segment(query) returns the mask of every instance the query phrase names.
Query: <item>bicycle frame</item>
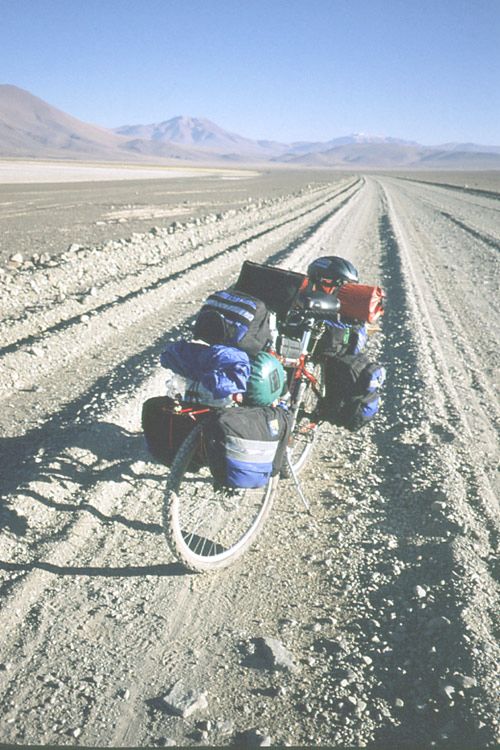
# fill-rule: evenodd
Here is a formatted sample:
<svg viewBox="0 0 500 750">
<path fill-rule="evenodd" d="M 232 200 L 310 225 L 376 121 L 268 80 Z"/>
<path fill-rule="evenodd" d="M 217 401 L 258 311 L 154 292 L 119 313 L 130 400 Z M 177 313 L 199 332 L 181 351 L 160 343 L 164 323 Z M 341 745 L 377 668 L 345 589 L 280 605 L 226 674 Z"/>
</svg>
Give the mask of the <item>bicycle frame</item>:
<svg viewBox="0 0 500 750">
<path fill-rule="evenodd" d="M 314 389 L 318 392 L 318 380 L 307 368 L 307 363 L 310 355 L 309 350 L 309 346 L 315 321 L 313 317 L 304 321 L 304 329 L 300 344 L 300 354 L 296 362 L 292 375 L 290 412 L 293 418 L 292 431 L 295 426 L 298 411 L 301 403 L 304 390 L 306 386 L 306 380 L 310 381 Z M 312 422 L 309 429 L 313 429 L 316 425 Z"/>
</svg>

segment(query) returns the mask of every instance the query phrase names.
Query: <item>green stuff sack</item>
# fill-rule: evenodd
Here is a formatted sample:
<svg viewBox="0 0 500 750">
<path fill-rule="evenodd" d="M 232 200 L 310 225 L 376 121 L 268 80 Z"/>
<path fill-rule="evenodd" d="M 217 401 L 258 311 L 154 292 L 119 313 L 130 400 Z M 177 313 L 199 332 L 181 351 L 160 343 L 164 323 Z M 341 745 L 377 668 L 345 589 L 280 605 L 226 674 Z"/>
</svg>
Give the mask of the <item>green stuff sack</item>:
<svg viewBox="0 0 500 750">
<path fill-rule="evenodd" d="M 245 396 L 245 402 L 253 406 L 266 406 L 271 404 L 281 396 L 284 390 L 286 379 L 284 368 L 277 358 L 266 352 L 261 352 L 252 360 L 250 377 L 247 382 L 247 390 Z"/>
</svg>

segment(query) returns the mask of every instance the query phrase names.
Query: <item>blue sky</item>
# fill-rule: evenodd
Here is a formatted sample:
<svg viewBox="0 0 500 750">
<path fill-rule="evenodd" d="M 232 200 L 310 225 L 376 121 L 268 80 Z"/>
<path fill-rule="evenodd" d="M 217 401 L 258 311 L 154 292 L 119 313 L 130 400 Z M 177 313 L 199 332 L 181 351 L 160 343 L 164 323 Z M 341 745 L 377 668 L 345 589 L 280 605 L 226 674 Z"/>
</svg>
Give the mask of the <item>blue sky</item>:
<svg viewBox="0 0 500 750">
<path fill-rule="evenodd" d="M 227 129 L 252 138 L 268 138 L 282 141 L 328 139 L 354 132 L 400 137 L 430 145 L 452 141 L 500 144 L 500 0 L 263 0 L 0 0 L 0 82 L 18 85 L 79 119 L 108 127 L 162 121 L 179 114 L 206 117 Z"/>
</svg>

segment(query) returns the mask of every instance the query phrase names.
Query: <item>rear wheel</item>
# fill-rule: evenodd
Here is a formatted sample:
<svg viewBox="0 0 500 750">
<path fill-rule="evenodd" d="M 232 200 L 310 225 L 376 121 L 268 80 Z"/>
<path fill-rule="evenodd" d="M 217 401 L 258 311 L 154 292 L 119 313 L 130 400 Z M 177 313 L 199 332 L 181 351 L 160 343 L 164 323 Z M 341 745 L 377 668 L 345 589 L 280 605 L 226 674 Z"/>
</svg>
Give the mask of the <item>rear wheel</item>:
<svg viewBox="0 0 500 750">
<path fill-rule="evenodd" d="M 172 466 L 166 490 L 163 512 L 165 533 L 172 552 L 188 569 L 198 572 L 221 569 L 235 562 L 251 545 L 260 531 L 270 511 L 278 477 L 272 478 L 265 487 L 253 490 L 216 488 L 208 467 L 196 464 L 203 433 L 200 424 L 183 443 Z"/>
<path fill-rule="evenodd" d="M 300 384 L 299 403 L 295 424 L 287 449 L 288 462 L 285 458 L 281 472 L 281 476 L 287 478 L 292 476 L 289 464 L 293 467 L 296 474 L 300 473 L 306 464 L 310 456 L 320 428 L 319 417 L 319 409 L 320 401 L 324 396 L 324 374 L 322 364 L 308 365 L 308 369 L 315 379 L 315 383 L 307 380 Z"/>
</svg>

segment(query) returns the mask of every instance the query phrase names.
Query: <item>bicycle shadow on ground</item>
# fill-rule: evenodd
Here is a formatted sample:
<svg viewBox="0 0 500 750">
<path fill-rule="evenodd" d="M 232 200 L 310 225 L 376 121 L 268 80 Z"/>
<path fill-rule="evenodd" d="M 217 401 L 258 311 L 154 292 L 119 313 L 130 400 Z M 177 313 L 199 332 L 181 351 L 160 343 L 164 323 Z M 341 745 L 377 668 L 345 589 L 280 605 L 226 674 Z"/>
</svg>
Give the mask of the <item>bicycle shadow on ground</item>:
<svg viewBox="0 0 500 750">
<path fill-rule="evenodd" d="M 102 578 L 141 577 L 149 576 L 158 577 L 167 577 L 188 575 L 192 574 L 179 563 L 171 563 L 155 565 L 114 567 L 66 566 L 61 566 L 41 561 L 29 563 L 13 563 L 5 561 L 0 561 L 0 569 L 9 572 L 27 573 L 37 570 L 48 572 L 60 576 L 104 577 Z"/>
<path fill-rule="evenodd" d="M 4 498 L 0 507 L 0 529 L 5 529 L 19 536 L 24 536 L 29 530 L 29 520 L 18 511 L 14 504 L 16 495 L 32 498 L 48 508 L 65 512 L 87 512 L 104 522 L 120 523 L 129 528 L 158 534 L 163 530 L 159 524 L 145 522 L 139 518 L 128 518 L 118 513 L 109 515 L 85 500 L 98 483 L 108 482 L 119 483 L 128 482 L 132 486 L 137 482 L 156 482 L 162 480 L 162 476 L 154 473 L 139 473 L 134 470 L 134 462 L 150 460 L 141 434 L 131 432 L 116 424 L 104 422 L 76 429 L 72 428 L 65 430 L 56 447 L 40 451 L 36 459 L 30 459 L 30 479 L 16 488 L 16 494 L 8 500 Z M 63 487 L 69 500 L 59 500 L 54 490 Z M 15 442 L 26 438 L 6 438 L 1 443 L 10 442 L 9 450 L 13 450 Z M 65 446 L 58 451 L 59 444 Z"/>
<path fill-rule="evenodd" d="M 70 523 L 82 513 L 88 513 L 105 525 L 119 524 L 131 530 L 156 535 L 164 533 L 161 524 L 144 520 L 144 508 L 137 504 L 135 518 L 117 512 L 107 513 L 86 500 L 96 486 L 103 483 L 129 483 L 132 487 L 149 483 L 152 487 L 165 480 L 167 469 L 161 465 L 156 473 L 146 448 L 142 434 L 130 431 L 114 423 L 102 422 L 78 428 L 67 429 L 59 442 L 65 446 L 62 450 L 48 448 L 31 463 L 30 480 L 19 487 L 13 496 L 0 502 L 0 530 L 29 539 L 32 533 L 29 519 L 15 505 L 16 495 L 35 500 L 49 510 L 70 514 Z M 5 561 L 0 561 L 0 570 L 13 573 L 27 573 L 37 570 L 65 576 L 133 577 L 186 575 L 187 571 L 178 563 L 143 565 L 128 565 L 123 567 L 58 565 L 40 560 L 23 563 Z M 68 524 L 64 523 L 63 528 L 50 536 L 51 542 L 67 536 Z M 53 495 L 63 487 L 65 500 Z M 31 546 L 36 553 L 37 538 Z"/>
</svg>

